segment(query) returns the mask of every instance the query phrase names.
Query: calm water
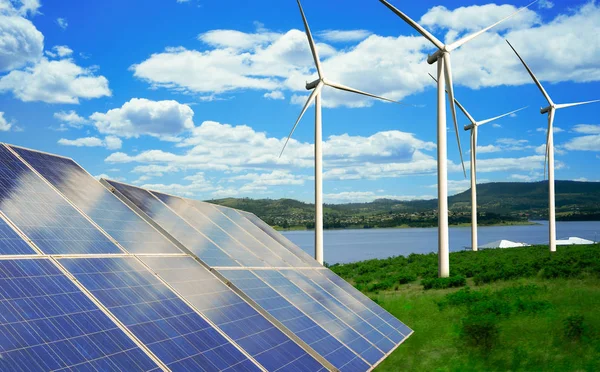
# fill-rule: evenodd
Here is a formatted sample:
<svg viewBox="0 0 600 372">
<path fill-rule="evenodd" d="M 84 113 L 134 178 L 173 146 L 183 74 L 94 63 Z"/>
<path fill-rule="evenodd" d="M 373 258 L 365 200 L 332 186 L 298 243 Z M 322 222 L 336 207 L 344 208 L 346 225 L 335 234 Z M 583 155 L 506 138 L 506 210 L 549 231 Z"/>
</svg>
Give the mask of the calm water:
<svg viewBox="0 0 600 372">
<path fill-rule="evenodd" d="M 437 228 L 409 228 L 405 229 L 328 230 L 324 232 L 324 249 L 325 261 L 331 264 L 402 255 L 407 255 L 411 253 L 428 253 L 437 251 Z M 547 221 L 537 221 L 541 225 L 479 227 L 478 232 L 479 245 L 503 239 L 532 244 L 548 244 L 548 232 Z M 557 222 L 557 239 L 574 236 L 595 241 L 600 240 L 600 220 L 591 222 Z M 290 231 L 282 233 L 288 238 L 312 256 L 314 252 L 314 231 Z M 470 227 L 452 227 L 450 231 L 450 251 L 461 250 L 470 245 Z"/>
</svg>

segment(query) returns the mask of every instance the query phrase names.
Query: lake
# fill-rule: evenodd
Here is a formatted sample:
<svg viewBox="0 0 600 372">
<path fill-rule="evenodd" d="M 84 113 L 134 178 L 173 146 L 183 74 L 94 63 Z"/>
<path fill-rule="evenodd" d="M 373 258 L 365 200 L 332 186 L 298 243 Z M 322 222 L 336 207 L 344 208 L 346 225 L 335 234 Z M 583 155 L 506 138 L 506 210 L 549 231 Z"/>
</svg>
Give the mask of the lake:
<svg viewBox="0 0 600 372">
<path fill-rule="evenodd" d="M 407 255 L 411 253 L 424 253 L 437 252 L 437 228 L 405 228 L 403 229 L 385 229 L 325 230 L 324 235 L 324 259 L 329 264 L 350 262 L 401 255 Z M 479 245 L 503 239 L 531 244 L 548 244 L 548 228 L 547 221 L 535 221 L 539 225 L 498 226 L 478 227 L 478 233 Z M 600 221 L 564 222 L 558 221 L 557 226 L 557 240 L 574 236 L 594 241 L 600 240 Z M 449 232 L 450 236 L 450 251 L 458 251 L 471 246 L 470 227 L 451 227 Z M 285 231 L 284 235 L 312 256 L 314 255 L 314 231 Z"/>
</svg>

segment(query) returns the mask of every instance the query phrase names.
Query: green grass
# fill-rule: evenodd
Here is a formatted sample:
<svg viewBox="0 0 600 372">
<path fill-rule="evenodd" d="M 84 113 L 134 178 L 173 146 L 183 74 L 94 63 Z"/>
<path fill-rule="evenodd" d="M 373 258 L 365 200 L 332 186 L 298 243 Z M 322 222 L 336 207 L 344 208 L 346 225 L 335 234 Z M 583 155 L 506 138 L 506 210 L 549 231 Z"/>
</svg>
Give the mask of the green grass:
<svg viewBox="0 0 600 372">
<path fill-rule="evenodd" d="M 546 246 L 451 253 L 450 260 L 453 279 L 437 281 L 437 256 L 433 254 L 391 258 L 330 266 L 334 271 L 352 283 L 413 329 L 415 333 L 378 366 L 378 371 L 600 371 L 600 245 L 559 247 L 557 252 L 551 254 Z"/>
</svg>

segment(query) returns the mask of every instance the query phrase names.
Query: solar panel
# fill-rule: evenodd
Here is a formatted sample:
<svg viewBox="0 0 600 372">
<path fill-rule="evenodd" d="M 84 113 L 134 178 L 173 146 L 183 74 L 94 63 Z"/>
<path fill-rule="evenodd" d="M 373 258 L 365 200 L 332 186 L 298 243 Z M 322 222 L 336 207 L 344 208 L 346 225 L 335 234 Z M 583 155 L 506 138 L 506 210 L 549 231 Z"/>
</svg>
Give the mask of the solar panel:
<svg viewBox="0 0 600 372">
<path fill-rule="evenodd" d="M 59 260 L 77 279 L 81 283 L 135 335 L 168 367 L 175 370 L 224 370 L 230 368 L 235 370 L 250 371 L 260 370 L 256 365 L 148 270 L 134 258 L 87 258 L 65 259 Z"/>
<path fill-rule="evenodd" d="M 286 248 L 295 255 L 311 266 L 315 267 L 322 268 L 323 266 L 307 253 L 274 229 L 265 222 L 252 213 L 241 211 L 236 211 L 241 215 L 246 218 L 256 226 L 260 229 L 278 242 L 284 247 Z"/>
<path fill-rule="evenodd" d="M 72 160 L 65 158 L 16 147 L 10 147 L 16 152 L 28 163 L 47 180 L 127 250 L 133 253 L 182 253 L 176 247 L 111 193 L 83 169 Z"/>
<path fill-rule="evenodd" d="M 244 266 L 253 267 L 262 267 L 273 266 L 278 267 L 289 266 L 282 261 L 271 254 L 266 247 L 262 246 L 254 239 L 236 226 L 221 213 L 222 219 L 212 221 L 207 217 L 182 198 L 176 197 L 153 191 L 152 193 L 198 230 L 204 234 L 222 249 Z"/>
<path fill-rule="evenodd" d="M 31 170 L 4 146 L 0 146 L 0 210 L 46 254 L 77 254 L 124 253 L 44 181 Z"/>
<path fill-rule="evenodd" d="M 229 280 L 257 301 L 261 297 L 278 299 L 280 297 L 294 306 L 333 336 L 361 357 L 371 365 L 375 365 L 384 355 L 380 350 L 323 306 L 275 270 L 256 270 L 252 272 L 247 270 L 218 270 Z M 273 293 L 271 289 L 278 293 Z"/>
<path fill-rule="evenodd" d="M 281 273 L 316 300 L 368 340 L 375 345 L 382 351 L 386 353 L 393 349 L 395 345 L 392 341 L 352 311 L 345 306 L 335 298 L 298 271 L 294 270 L 282 270 Z"/>
<path fill-rule="evenodd" d="M 193 205 L 203 213 L 208 216 L 214 221 L 218 220 L 221 221 L 222 219 L 221 213 L 231 220 L 237 226 L 242 230 L 264 246 L 268 248 L 268 250 L 282 259 L 288 264 L 295 267 L 306 267 L 310 265 L 303 261 L 270 237 L 255 225 L 239 214 L 233 209 L 198 201 L 189 200 Z"/>
<path fill-rule="evenodd" d="M 0 371 L 58 370 L 63 369 L 141 371 L 160 370 L 156 364 L 112 321 L 48 259 L 23 259 L 21 260 L 0 260 Z"/>
<path fill-rule="evenodd" d="M 363 304 L 350 295 L 344 290 L 332 282 L 320 273 L 319 272 L 324 270 L 305 270 L 301 273 L 307 277 L 334 297 L 341 303 L 351 310 L 369 324 L 396 344 L 402 342 L 405 338 L 405 336 L 369 309 Z"/>
<path fill-rule="evenodd" d="M 211 266 L 240 266 L 238 263 L 203 235 L 201 234 L 185 221 L 149 192 L 143 189 L 133 186 L 124 184 L 114 181 L 106 181 L 127 199 L 135 205 L 157 224 L 207 264 Z"/>
<path fill-rule="evenodd" d="M 0 255 L 12 255 L 33 254 L 37 253 L 0 217 Z"/>
<path fill-rule="evenodd" d="M 145 257 L 141 259 L 155 272 L 191 304 L 245 350 L 269 371 L 285 370 L 308 371 L 315 371 L 323 369 L 322 365 L 247 303 L 216 277 L 190 257 Z"/>
<path fill-rule="evenodd" d="M 325 276 L 334 283 L 343 289 L 349 294 L 368 308 L 400 332 L 405 336 L 408 336 L 414 332 L 411 329 L 376 303 L 367 296 L 358 290 L 336 274 L 329 270 L 325 270 L 320 273 Z"/>
</svg>

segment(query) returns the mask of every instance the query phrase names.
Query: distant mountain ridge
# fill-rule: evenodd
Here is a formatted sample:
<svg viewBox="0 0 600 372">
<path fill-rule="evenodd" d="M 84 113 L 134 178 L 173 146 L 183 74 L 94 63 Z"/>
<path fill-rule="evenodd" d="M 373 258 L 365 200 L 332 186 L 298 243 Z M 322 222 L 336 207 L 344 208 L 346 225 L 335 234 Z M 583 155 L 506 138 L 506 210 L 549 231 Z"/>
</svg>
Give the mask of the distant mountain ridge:
<svg viewBox="0 0 600 372">
<path fill-rule="evenodd" d="M 548 205 L 548 188 L 547 181 L 526 183 L 522 182 L 498 182 L 478 184 L 477 188 L 479 213 L 524 219 L 546 218 Z M 373 225 L 363 221 L 386 221 L 392 218 L 399 222 L 403 221 L 410 226 L 412 221 L 432 219 L 437 209 L 437 199 L 426 200 L 403 201 L 387 199 L 378 199 L 367 203 L 326 204 L 324 208 L 326 222 L 335 228 L 336 220 L 343 228 L 352 225 L 370 227 L 392 227 L 379 223 Z M 291 199 L 267 199 L 227 198 L 208 201 L 210 202 L 252 212 L 272 225 L 288 227 L 305 225 L 310 228 L 310 222 L 314 215 L 314 205 Z M 600 182 L 556 181 L 556 198 L 557 220 L 580 219 L 600 220 Z M 470 213 L 470 189 L 449 197 L 449 208 L 452 215 L 465 217 Z M 456 223 L 467 222 L 467 218 L 455 221 Z"/>
</svg>

